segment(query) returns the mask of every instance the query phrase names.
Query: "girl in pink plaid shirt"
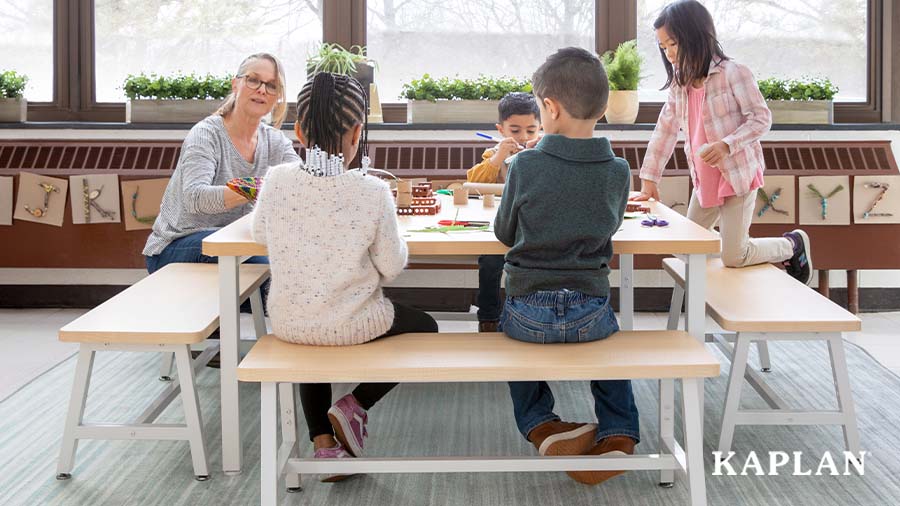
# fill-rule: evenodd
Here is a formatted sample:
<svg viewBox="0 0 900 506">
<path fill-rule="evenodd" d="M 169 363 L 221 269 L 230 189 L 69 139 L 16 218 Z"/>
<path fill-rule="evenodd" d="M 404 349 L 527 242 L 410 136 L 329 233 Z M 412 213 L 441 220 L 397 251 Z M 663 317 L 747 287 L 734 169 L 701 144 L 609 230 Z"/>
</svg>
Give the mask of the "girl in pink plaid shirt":
<svg viewBox="0 0 900 506">
<path fill-rule="evenodd" d="M 771 127 L 771 115 L 750 70 L 726 57 L 718 40 L 712 17 L 703 5 L 694 0 L 681 0 L 666 6 L 654 23 L 667 79 L 663 89 L 669 89 L 668 98 L 661 111 L 640 171 L 642 183 L 641 194 L 636 200 L 659 199 L 658 183 L 667 162 L 673 153 L 679 130 L 685 133 L 684 147 L 694 187 L 688 210 L 688 218 L 706 228 L 712 228 L 718 220 L 722 244 L 722 260 L 727 267 L 740 267 L 763 263 L 782 262 L 789 274 L 808 285 L 812 272 L 809 238 L 803 230 L 794 230 L 779 238 L 749 238 L 749 232 L 758 191 L 763 185 L 764 162 L 760 139 Z"/>
</svg>

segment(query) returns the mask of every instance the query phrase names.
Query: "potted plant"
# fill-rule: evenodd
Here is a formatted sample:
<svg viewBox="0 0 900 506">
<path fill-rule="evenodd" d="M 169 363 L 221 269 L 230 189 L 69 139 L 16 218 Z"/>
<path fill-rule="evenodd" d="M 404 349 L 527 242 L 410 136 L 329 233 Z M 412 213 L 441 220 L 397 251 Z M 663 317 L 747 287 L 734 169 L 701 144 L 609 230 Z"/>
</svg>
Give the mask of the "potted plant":
<svg viewBox="0 0 900 506">
<path fill-rule="evenodd" d="M 504 77 L 494 78 L 482 75 L 474 79 L 464 79 L 443 77 L 436 79 L 426 74 L 419 78 L 403 85 L 401 97 L 408 99 L 407 112 L 407 122 L 412 123 L 496 123 L 498 115 L 497 109 L 499 100 L 509 92 L 532 92 L 530 80 Z"/>
<path fill-rule="evenodd" d="M 773 78 L 758 81 L 758 86 L 772 113 L 773 123 L 792 124 L 833 124 L 833 98 L 839 90 L 828 78 L 809 78 L 788 80 Z"/>
<path fill-rule="evenodd" d="M 307 75 L 311 76 L 318 72 L 327 72 L 351 76 L 358 80 L 362 85 L 364 90 L 368 93 L 370 86 L 374 81 L 375 62 L 367 57 L 365 47 L 357 45 L 352 46 L 349 50 L 336 43 L 322 43 L 317 50 L 307 56 Z"/>
<path fill-rule="evenodd" d="M 24 89 L 29 77 L 11 70 L 0 72 L 0 122 L 22 122 L 26 121 L 27 113 L 27 102 L 24 96 Z"/>
<path fill-rule="evenodd" d="M 611 124 L 633 124 L 636 120 L 639 108 L 638 85 L 641 78 L 642 57 L 638 52 L 636 40 L 630 40 L 619 45 L 615 51 L 608 51 L 600 57 L 607 72 L 610 90 L 606 115 L 607 122 Z"/>
<path fill-rule="evenodd" d="M 189 75 L 159 76 L 152 74 L 148 76 L 143 74 L 137 75 L 129 75 L 123 84 L 123 88 L 128 99 L 126 103 L 126 122 L 147 123 L 194 123 L 211 114 L 220 106 L 221 102 L 231 91 L 231 76 L 213 76 L 208 74 L 204 76 Z"/>
</svg>

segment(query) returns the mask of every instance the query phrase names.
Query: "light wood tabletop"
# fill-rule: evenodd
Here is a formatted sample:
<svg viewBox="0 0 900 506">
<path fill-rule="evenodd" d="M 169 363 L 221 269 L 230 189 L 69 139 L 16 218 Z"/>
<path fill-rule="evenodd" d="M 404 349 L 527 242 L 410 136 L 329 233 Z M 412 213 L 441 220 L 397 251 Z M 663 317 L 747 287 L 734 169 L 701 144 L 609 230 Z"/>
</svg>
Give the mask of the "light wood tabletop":
<svg viewBox="0 0 900 506">
<path fill-rule="evenodd" d="M 497 208 L 484 209 L 481 200 L 470 199 L 467 205 L 455 206 L 449 196 L 439 195 L 443 206 L 437 216 L 399 216 L 398 220 L 411 256 L 473 256 L 489 254 L 503 254 L 509 249 L 496 239 L 492 231 L 458 231 L 445 233 L 412 231 L 437 226 L 438 220 L 485 221 L 493 223 Z M 704 229 L 659 202 L 648 202 L 652 214 L 669 222 L 669 226 L 648 228 L 641 225 L 641 219 L 626 219 L 620 229 L 613 237 L 614 252 L 618 254 L 712 254 L 720 251 L 719 237 L 716 233 Z M 203 253 L 212 256 L 244 256 L 267 255 L 266 247 L 254 242 L 251 236 L 251 225 L 252 215 L 247 215 L 203 239 Z"/>
<path fill-rule="evenodd" d="M 683 331 L 631 331 L 617 333 L 600 342 L 551 345 L 530 344 L 514 340 L 501 333 L 460 333 L 404 334 L 352 346 L 314 346 L 286 343 L 270 335 L 264 336 L 238 366 L 238 378 L 243 381 L 314 382 L 456 382 L 649 378 L 694 378 L 719 376 L 719 361 L 700 343 Z"/>
</svg>

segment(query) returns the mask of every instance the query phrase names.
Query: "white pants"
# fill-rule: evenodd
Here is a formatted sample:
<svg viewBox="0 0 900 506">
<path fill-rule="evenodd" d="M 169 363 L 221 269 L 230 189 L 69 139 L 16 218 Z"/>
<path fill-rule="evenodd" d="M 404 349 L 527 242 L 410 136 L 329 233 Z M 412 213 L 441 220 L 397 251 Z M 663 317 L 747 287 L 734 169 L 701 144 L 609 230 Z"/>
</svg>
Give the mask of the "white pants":
<svg viewBox="0 0 900 506">
<path fill-rule="evenodd" d="M 745 195 L 726 197 L 721 207 L 701 208 L 696 192 L 692 193 L 687 215 L 690 220 L 705 228 L 712 229 L 718 221 L 722 245 L 722 261 L 726 267 L 742 267 L 764 263 L 772 263 L 785 261 L 793 256 L 793 242 L 786 238 L 749 238 L 749 232 L 758 191 L 754 190 Z"/>
</svg>

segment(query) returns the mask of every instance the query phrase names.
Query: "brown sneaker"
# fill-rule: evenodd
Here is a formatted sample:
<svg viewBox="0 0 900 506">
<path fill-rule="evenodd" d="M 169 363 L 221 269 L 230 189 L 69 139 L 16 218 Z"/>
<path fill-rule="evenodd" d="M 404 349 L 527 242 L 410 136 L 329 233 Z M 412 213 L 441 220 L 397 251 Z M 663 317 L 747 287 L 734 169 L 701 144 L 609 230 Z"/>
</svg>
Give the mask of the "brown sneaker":
<svg viewBox="0 0 900 506">
<path fill-rule="evenodd" d="M 582 455 L 634 455 L 634 450 L 635 442 L 632 438 L 625 436 L 610 436 L 600 441 L 586 452 Z M 596 485 L 616 476 L 624 473 L 626 471 L 608 470 L 601 471 L 568 471 L 567 474 L 573 479 L 578 482 L 590 485 Z"/>
<path fill-rule="evenodd" d="M 492 321 L 479 321 L 479 332 L 498 332 L 498 321 L 494 320 Z"/>
<path fill-rule="evenodd" d="M 528 438 L 538 450 L 541 456 L 579 455 L 589 450 L 593 443 L 597 424 L 575 423 L 565 422 L 554 420 L 539 425 L 530 432 Z"/>
</svg>

